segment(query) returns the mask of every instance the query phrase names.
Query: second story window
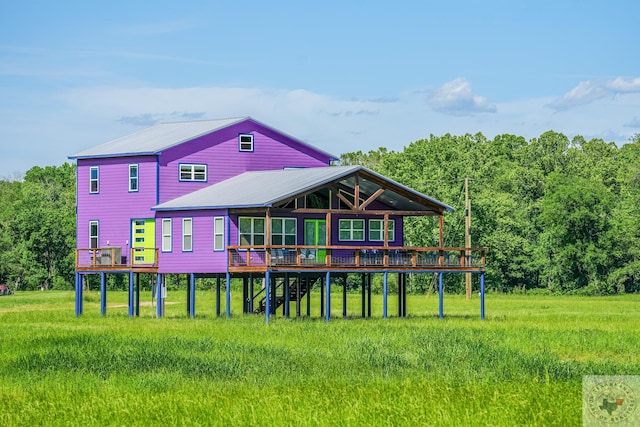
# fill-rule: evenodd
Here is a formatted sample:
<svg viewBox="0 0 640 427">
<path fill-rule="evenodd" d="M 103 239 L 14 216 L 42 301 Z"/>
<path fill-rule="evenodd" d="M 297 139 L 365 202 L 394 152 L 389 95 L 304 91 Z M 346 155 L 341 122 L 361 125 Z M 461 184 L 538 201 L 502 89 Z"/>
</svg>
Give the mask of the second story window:
<svg viewBox="0 0 640 427">
<path fill-rule="evenodd" d="M 339 241 L 364 241 L 364 219 L 339 219 Z"/>
<path fill-rule="evenodd" d="M 172 252 L 172 218 L 162 218 L 162 252 Z"/>
<path fill-rule="evenodd" d="M 370 219 L 369 222 L 369 241 L 384 241 L 384 220 Z M 389 243 L 390 242 L 394 241 L 395 220 L 388 220 L 388 228 L 387 233 Z"/>
<path fill-rule="evenodd" d="M 99 240 L 99 222 L 95 220 L 91 220 L 93 221 L 89 221 L 89 248 L 94 249 L 98 248 Z"/>
<path fill-rule="evenodd" d="M 189 252 L 193 250 L 193 239 L 192 218 L 183 218 L 182 225 L 182 250 L 185 252 Z"/>
<path fill-rule="evenodd" d="M 254 149 L 254 136 L 251 134 L 240 134 L 239 137 L 239 151 L 247 151 L 252 152 Z"/>
<path fill-rule="evenodd" d="M 258 217 L 239 217 L 239 244 L 243 246 L 256 246 L 265 245 L 265 219 Z"/>
<path fill-rule="evenodd" d="M 90 185 L 89 192 L 92 193 L 99 193 L 99 167 L 97 166 L 91 166 L 90 169 L 89 173 L 90 177 Z"/>
<path fill-rule="evenodd" d="M 137 192 L 138 190 L 138 165 L 136 164 L 130 164 L 129 167 L 129 192 Z"/>
<path fill-rule="evenodd" d="M 203 164 L 180 164 L 180 181 L 189 181 L 206 182 L 207 178 L 207 165 Z"/>
</svg>

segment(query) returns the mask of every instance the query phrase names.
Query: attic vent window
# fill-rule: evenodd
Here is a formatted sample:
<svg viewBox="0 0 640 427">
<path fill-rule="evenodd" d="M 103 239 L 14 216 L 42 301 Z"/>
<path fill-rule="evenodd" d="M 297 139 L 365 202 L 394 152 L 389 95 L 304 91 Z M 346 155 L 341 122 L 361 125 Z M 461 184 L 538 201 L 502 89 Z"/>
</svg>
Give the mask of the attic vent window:
<svg viewBox="0 0 640 427">
<path fill-rule="evenodd" d="M 239 151 L 245 151 L 252 152 L 254 149 L 254 136 L 251 134 L 243 134 L 239 135 Z"/>
</svg>

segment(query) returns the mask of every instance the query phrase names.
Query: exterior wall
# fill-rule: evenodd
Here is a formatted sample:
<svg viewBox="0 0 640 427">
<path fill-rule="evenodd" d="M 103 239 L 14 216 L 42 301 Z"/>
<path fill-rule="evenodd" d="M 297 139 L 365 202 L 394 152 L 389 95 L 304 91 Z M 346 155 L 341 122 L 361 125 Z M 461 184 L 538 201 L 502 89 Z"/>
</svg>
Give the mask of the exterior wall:
<svg viewBox="0 0 640 427">
<path fill-rule="evenodd" d="M 79 159 L 77 167 L 77 248 L 89 248 L 89 221 L 95 220 L 99 221 L 99 240 L 98 247 L 114 246 L 122 248 L 122 254 L 128 257 L 131 244 L 131 219 L 153 218 L 156 214 L 149 209 L 156 203 L 157 175 L 156 156 L 139 156 L 104 159 Z M 95 194 L 89 194 L 89 170 L 91 166 L 99 166 L 99 192 Z M 129 164 L 138 164 L 138 192 L 129 192 Z"/>
<path fill-rule="evenodd" d="M 248 171 L 269 170 L 281 169 L 285 167 L 318 167 L 329 166 L 331 158 L 300 144 L 294 140 L 251 121 L 246 121 L 167 150 L 160 155 L 160 203 L 167 201 Z M 207 182 L 179 182 L 179 167 L 180 163 L 207 164 Z M 238 138 L 239 134 L 254 134 L 254 152 L 240 152 L 238 146 Z"/>
<path fill-rule="evenodd" d="M 209 210 L 206 211 L 157 212 L 156 225 L 156 243 L 159 248 L 159 273 L 223 273 L 227 271 L 227 255 L 226 246 L 228 242 L 228 223 L 226 210 Z M 225 231 L 224 240 L 226 248 L 222 251 L 214 251 L 213 224 L 216 216 L 224 216 Z M 182 250 L 182 218 L 192 218 L 192 228 L 193 234 L 192 239 L 193 249 L 190 253 Z M 162 218 L 172 218 L 172 245 L 170 252 L 162 252 Z"/>
</svg>

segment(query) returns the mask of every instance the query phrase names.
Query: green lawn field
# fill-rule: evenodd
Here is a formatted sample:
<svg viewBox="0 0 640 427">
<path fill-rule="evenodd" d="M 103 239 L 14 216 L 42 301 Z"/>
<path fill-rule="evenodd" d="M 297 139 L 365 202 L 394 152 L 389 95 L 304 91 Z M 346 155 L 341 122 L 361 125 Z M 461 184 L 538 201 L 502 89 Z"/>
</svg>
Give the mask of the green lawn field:
<svg viewBox="0 0 640 427">
<path fill-rule="evenodd" d="M 73 292 L 26 292 L 0 297 L 0 426 L 35 425 L 104 426 L 198 425 L 463 426 L 471 425 L 512 426 L 581 426 L 582 407 L 581 388 L 583 375 L 640 375 L 640 295 L 605 297 L 566 297 L 487 294 L 485 321 L 479 319 L 479 298 L 467 301 L 460 295 L 444 295 L 445 319 L 438 319 L 438 295 L 409 295 L 408 318 L 382 318 L 382 296 L 374 295 L 373 318 L 359 319 L 360 295 L 349 294 L 348 319 L 342 319 L 341 295 L 338 290 L 332 298 L 332 320 L 328 323 L 319 318 L 319 294 L 312 295 L 313 318 L 283 319 L 280 313 L 266 326 L 264 316 L 243 315 L 234 294 L 231 319 L 216 318 L 213 291 L 197 291 L 195 320 L 186 318 L 186 291 L 168 293 L 165 319 L 152 318 L 151 295 L 143 292 L 140 318 L 127 317 L 126 292 L 109 292 L 106 318 L 100 315 L 98 291 L 85 292 L 84 315 L 75 318 Z M 395 298 L 389 298 L 389 315 L 396 313 Z"/>
</svg>

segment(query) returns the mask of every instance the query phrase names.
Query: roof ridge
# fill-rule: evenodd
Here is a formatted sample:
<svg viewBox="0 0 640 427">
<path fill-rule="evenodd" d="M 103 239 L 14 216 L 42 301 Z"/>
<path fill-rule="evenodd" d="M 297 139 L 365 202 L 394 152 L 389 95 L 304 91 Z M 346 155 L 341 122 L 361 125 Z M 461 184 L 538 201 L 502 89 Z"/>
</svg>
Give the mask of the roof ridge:
<svg viewBox="0 0 640 427">
<path fill-rule="evenodd" d="M 236 116 L 238 117 L 218 118 L 210 119 L 188 120 L 183 120 L 163 122 L 158 122 L 153 126 L 159 125 L 170 124 L 193 123 L 212 122 L 217 121 L 238 120 L 242 120 L 251 119 L 251 116 Z"/>
</svg>

